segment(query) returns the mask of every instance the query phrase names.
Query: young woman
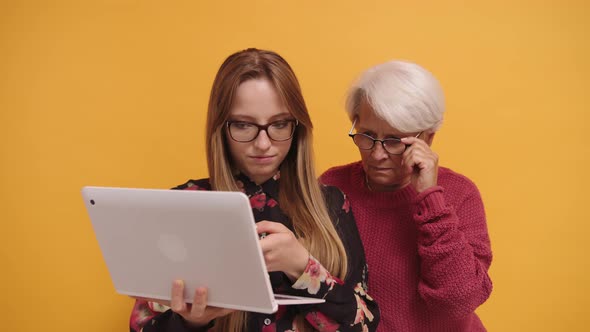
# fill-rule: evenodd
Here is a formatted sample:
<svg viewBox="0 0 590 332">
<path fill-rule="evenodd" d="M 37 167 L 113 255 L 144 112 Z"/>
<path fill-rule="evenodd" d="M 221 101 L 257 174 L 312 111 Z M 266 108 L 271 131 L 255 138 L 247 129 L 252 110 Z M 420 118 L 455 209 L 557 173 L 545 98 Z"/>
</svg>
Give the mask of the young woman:
<svg viewBox="0 0 590 332">
<path fill-rule="evenodd" d="M 336 187 L 319 186 L 314 171 L 312 151 L 312 124 L 295 74 L 285 60 L 274 52 L 252 49 L 248 49 L 229 56 L 221 66 L 214 81 L 209 102 L 206 131 L 209 178 L 189 181 L 174 189 L 241 191 L 249 196 L 259 233 L 267 234 L 260 242 L 274 291 L 284 294 L 323 298 L 327 301 L 321 304 L 292 306 L 280 306 L 278 311 L 271 315 L 249 312 L 240 312 L 206 306 L 207 291 L 203 288 L 196 290 L 192 306 L 183 302 L 183 281 L 173 282 L 171 308 L 149 301 L 137 300 L 131 316 L 131 330 L 136 331 L 257 331 L 374 331 L 379 321 L 379 312 L 376 304 L 367 293 L 367 268 L 362 244 L 346 197 Z"/>
</svg>

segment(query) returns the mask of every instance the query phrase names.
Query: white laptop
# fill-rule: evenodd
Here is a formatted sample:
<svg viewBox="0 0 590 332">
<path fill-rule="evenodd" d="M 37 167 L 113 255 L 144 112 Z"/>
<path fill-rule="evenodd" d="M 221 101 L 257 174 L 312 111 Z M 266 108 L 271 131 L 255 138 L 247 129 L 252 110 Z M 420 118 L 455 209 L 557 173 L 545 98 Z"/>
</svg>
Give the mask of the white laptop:
<svg viewBox="0 0 590 332">
<path fill-rule="evenodd" d="M 185 301 L 190 303 L 196 287 L 208 287 L 208 305 L 264 313 L 275 313 L 280 305 L 314 303 L 323 303 L 321 299 L 274 294 L 263 258 L 249 200 L 242 192 L 231 192 L 143 189 L 99 187 L 83 187 L 82 193 L 97 239 L 116 291 L 121 294 L 147 298 L 170 300 L 170 291 L 173 280 L 180 279 L 185 280 Z"/>
</svg>

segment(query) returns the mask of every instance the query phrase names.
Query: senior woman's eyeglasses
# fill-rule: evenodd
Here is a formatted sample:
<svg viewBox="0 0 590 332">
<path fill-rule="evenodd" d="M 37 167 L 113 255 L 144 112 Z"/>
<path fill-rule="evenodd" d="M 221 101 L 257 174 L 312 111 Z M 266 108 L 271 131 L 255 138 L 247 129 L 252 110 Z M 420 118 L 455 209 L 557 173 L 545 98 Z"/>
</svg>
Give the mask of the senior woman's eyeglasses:
<svg viewBox="0 0 590 332">
<path fill-rule="evenodd" d="M 242 121 L 227 121 L 226 124 L 231 138 L 238 142 L 249 142 L 255 140 L 259 134 L 261 130 L 265 131 L 270 139 L 274 141 L 285 141 L 292 138 L 299 121 L 295 119 L 288 119 L 286 120 L 281 120 L 272 122 L 265 125 L 259 125 L 254 123 Z"/>
<path fill-rule="evenodd" d="M 384 150 L 388 153 L 392 155 L 402 155 L 409 145 L 404 144 L 399 138 L 394 138 L 376 139 L 366 134 L 361 133 L 357 133 L 353 134 L 356 122 L 356 118 L 352 125 L 352 127 L 348 134 L 348 136 L 352 138 L 354 143 L 359 149 L 366 150 L 371 150 L 374 146 L 376 142 L 380 142 Z M 423 133 L 421 132 L 413 137 L 418 137 Z"/>
</svg>

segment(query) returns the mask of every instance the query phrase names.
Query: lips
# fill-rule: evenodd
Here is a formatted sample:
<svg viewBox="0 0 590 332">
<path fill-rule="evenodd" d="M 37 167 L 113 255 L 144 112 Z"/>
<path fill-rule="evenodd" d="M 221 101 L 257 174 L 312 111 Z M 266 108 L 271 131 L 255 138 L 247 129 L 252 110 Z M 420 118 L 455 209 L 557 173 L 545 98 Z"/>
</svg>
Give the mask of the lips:
<svg viewBox="0 0 590 332">
<path fill-rule="evenodd" d="M 254 162 L 264 164 L 273 162 L 275 156 L 271 155 L 272 156 L 253 156 L 249 157 L 252 158 Z"/>
<path fill-rule="evenodd" d="M 388 171 L 394 169 L 391 167 L 381 167 L 373 166 L 369 166 L 370 168 L 371 169 L 375 171 Z"/>
</svg>

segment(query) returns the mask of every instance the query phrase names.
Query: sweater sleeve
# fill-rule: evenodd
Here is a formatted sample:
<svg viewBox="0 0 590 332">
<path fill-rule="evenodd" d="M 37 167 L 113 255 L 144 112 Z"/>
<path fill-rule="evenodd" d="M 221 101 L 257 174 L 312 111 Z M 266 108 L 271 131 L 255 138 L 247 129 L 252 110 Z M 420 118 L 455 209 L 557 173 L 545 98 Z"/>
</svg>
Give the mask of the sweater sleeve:
<svg viewBox="0 0 590 332">
<path fill-rule="evenodd" d="M 445 200 L 444 189 L 438 185 L 419 194 L 416 198 L 413 215 L 418 228 L 418 252 L 421 259 L 421 271 L 418 289 L 421 297 L 432 310 L 441 311 L 452 317 L 461 318 L 471 313 L 489 297 L 492 289 L 492 284 L 488 271 L 492 258 L 491 248 L 486 223 L 484 208 L 479 192 L 472 183 L 463 198 L 455 205 L 451 205 Z"/>
<path fill-rule="evenodd" d="M 345 196 L 336 187 L 330 187 L 328 194 L 333 196 L 328 199 L 329 208 L 333 213 L 335 225 L 347 252 L 348 264 L 347 278 L 343 281 L 331 275 L 315 258 L 311 257 L 304 273 L 292 286 L 293 290 L 288 293 L 294 295 L 321 298 L 325 299 L 325 303 L 298 306 L 298 310 L 303 314 L 308 322 L 318 331 L 375 331 L 380 319 L 380 313 L 376 303 L 367 292 L 368 272 L 363 247 L 349 203 Z"/>
</svg>

